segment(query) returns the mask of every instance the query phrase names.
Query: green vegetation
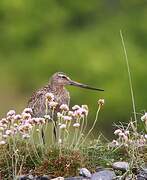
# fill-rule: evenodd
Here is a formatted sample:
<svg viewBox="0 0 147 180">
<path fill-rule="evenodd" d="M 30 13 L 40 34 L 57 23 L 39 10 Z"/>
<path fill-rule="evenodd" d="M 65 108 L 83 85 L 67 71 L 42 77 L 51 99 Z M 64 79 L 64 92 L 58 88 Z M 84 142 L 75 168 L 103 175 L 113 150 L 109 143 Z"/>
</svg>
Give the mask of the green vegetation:
<svg viewBox="0 0 147 180">
<path fill-rule="evenodd" d="M 77 175 L 79 167 L 87 167 L 90 171 L 95 171 L 96 166 L 111 167 L 112 163 L 118 160 L 124 160 L 129 162 L 130 169 L 126 173 L 133 175 L 133 170 L 147 163 L 147 115 L 144 109 L 147 105 L 147 96 L 145 95 L 147 88 L 145 83 L 147 59 L 146 51 L 147 37 L 146 11 L 147 7 L 146 0 L 133 0 L 127 1 L 119 0 L 107 1 L 95 0 L 87 1 L 81 0 L 75 1 L 55 0 L 25 0 L 0 0 L 0 66 L 0 81 L 1 85 L 0 90 L 0 175 L 7 179 L 15 178 L 17 175 L 26 174 L 31 170 L 33 174 L 39 175 L 48 174 L 52 176 L 72 176 Z M 47 118 L 52 119 L 52 117 L 39 118 L 33 119 L 30 113 L 25 109 L 22 114 L 18 115 L 13 111 L 9 111 L 5 118 L 5 113 L 9 109 L 15 109 L 20 112 L 26 107 L 27 100 L 31 92 L 47 83 L 50 76 L 57 71 L 63 71 L 73 79 L 85 83 L 101 88 L 106 90 L 98 94 L 88 91 L 72 87 L 68 87 L 71 93 L 71 107 L 75 104 L 87 104 L 90 110 L 89 117 L 87 120 L 87 106 L 79 106 L 82 110 L 81 117 L 77 116 L 75 122 L 70 122 L 64 123 L 65 116 L 72 116 L 69 111 L 58 114 L 58 120 L 61 128 L 58 129 L 58 141 L 54 144 L 54 137 L 52 131 L 55 123 L 47 123 Z M 106 99 L 106 104 L 103 111 L 100 101 L 98 112 L 95 101 L 97 97 Z M 45 146 L 41 135 L 42 127 L 45 131 Z M 113 131 L 117 138 L 111 141 Z M 124 63 L 124 52 L 127 64 Z M 29 123 L 23 124 L 23 121 L 27 122 L 30 117 Z M 105 136 L 99 135 L 101 130 Z M 123 36 L 119 33 L 122 28 Z M 98 113 L 94 121 L 95 112 Z M 98 114 L 101 109 L 102 113 Z"/>
<path fill-rule="evenodd" d="M 123 59 L 123 54 L 119 32 L 120 28 L 124 33 L 133 76 L 133 82 L 135 90 L 136 108 L 137 112 L 142 112 L 147 105 L 147 99 L 145 95 L 147 90 L 146 83 L 143 83 L 146 75 L 146 61 L 147 57 L 146 52 L 147 37 L 146 11 L 147 5 L 145 0 L 126 1 L 122 0 L 105 1 L 97 0 L 86 1 L 82 0 L 75 1 L 67 0 L 57 1 L 49 0 L 34 0 L 28 1 L 18 0 L 1 0 L 0 3 L 0 68 L 0 81 L 1 85 L 0 90 L 0 113 L 2 117 L 9 109 L 13 108 L 20 111 L 26 106 L 27 100 L 35 89 L 39 88 L 48 82 L 49 77 L 56 71 L 62 71 L 66 73 L 73 79 L 105 89 L 105 93 L 96 93 L 75 88 L 70 88 L 71 96 L 71 104 L 80 104 L 80 102 L 89 106 L 91 114 L 89 119 L 93 119 L 96 110 L 94 102 L 97 97 L 106 99 L 107 104 L 103 116 L 96 127 L 103 132 L 106 132 L 113 122 L 122 121 L 127 121 L 132 115 L 131 103 L 130 98 L 128 82 L 125 65 Z"/>
<path fill-rule="evenodd" d="M 48 93 L 46 95 L 46 103 L 49 103 L 49 107 L 52 112 L 52 116 L 47 115 L 43 118 L 35 118 L 31 117 L 32 110 L 29 108 L 24 109 L 21 115 L 17 115 L 14 110 L 8 111 L 6 118 L 0 119 L 0 171 L 2 178 L 11 179 L 16 179 L 20 175 L 26 175 L 30 172 L 34 175 L 49 175 L 53 177 L 62 176 L 66 177 L 78 175 L 79 168 L 86 167 L 93 172 L 95 171 L 96 167 L 111 167 L 113 162 L 120 160 L 124 160 L 129 162 L 129 168 L 126 174 L 132 174 L 133 178 L 133 170 L 139 168 L 147 163 L 147 135 L 146 137 L 147 129 L 147 112 L 142 116 L 140 122 L 131 121 L 127 124 L 118 124 L 114 133 L 118 137 L 110 143 L 101 134 L 97 140 L 90 140 L 89 136 L 93 130 L 97 122 L 99 113 L 105 101 L 101 98 L 98 102 L 98 108 L 95 119 L 92 126 L 86 135 L 85 132 L 87 121 L 88 109 L 86 105 L 80 106 L 76 105 L 72 107 L 72 111 L 69 110 L 68 106 L 64 104 L 60 106 L 60 112 L 57 112 L 57 139 L 55 142 L 53 134 L 54 120 L 53 118 L 57 104 L 52 99 L 54 94 Z M 42 135 L 42 129 L 44 129 L 45 134 L 44 143 Z M 142 129 L 139 131 L 139 124 L 142 124 Z M 51 135 L 46 135 L 49 130 Z"/>
</svg>

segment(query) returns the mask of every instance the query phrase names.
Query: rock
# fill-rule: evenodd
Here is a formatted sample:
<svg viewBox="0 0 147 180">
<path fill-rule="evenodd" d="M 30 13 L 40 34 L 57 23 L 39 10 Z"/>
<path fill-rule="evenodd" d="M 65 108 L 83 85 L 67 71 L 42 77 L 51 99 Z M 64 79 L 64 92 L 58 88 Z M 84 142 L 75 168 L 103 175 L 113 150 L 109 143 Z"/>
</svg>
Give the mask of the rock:
<svg viewBox="0 0 147 180">
<path fill-rule="evenodd" d="M 116 176 L 114 172 L 110 170 L 103 170 L 98 172 L 97 172 L 92 175 L 91 180 L 112 180 L 116 178 Z"/>
<path fill-rule="evenodd" d="M 31 180 L 35 179 L 34 178 L 34 176 L 30 174 L 29 176 L 28 174 L 28 179 Z"/>
<path fill-rule="evenodd" d="M 122 162 L 124 161 L 120 162 L 117 162 L 113 163 L 112 167 L 114 170 L 118 170 L 123 171 L 123 172 L 128 170 L 129 168 L 129 164 L 126 162 Z"/>
<path fill-rule="evenodd" d="M 95 171 L 98 172 L 103 171 L 101 170 L 105 170 L 103 167 L 97 166 Z"/>
<path fill-rule="evenodd" d="M 40 176 L 36 177 L 36 179 L 34 180 L 48 180 L 52 179 L 48 177 L 50 176 L 47 176 L 43 175 L 45 176 Z"/>
<path fill-rule="evenodd" d="M 147 166 L 141 168 L 143 172 L 144 171 L 146 174 L 147 172 Z"/>
<path fill-rule="evenodd" d="M 29 176 L 22 175 L 21 176 L 17 176 L 16 179 L 19 180 L 31 180 L 27 177 Z"/>
<path fill-rule="evenodd" d="M 89 170 L 85 168 L 81 168 L 79 174 L 80 175 L 84 177 L 91 178 L 91 176 L 92 176 L 90 171 Z"/>
<path fill-rule="evenodd" d="M 142 167 L 137 176 L 137 180 L 147 180 L 147 167 Z"/>
<path fill-rule="evenodd" d="M 70 177 L 64 179 L 66 180 L 88 180 L 90 178 L 86 178 L 79 176 L 75 177 Z"/>
<path fill-rule="evenodd" d="M 52 180 L 64 180 L 64 178 L 62 177 L 59 177 L 51 179 Z"/>
</svg>

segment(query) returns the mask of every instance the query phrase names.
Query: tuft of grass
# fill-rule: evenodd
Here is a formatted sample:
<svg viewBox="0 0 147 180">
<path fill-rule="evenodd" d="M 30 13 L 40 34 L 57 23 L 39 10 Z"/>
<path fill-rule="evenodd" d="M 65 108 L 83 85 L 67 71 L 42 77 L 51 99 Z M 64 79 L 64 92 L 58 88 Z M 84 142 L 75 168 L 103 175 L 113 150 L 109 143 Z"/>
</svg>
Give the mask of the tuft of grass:
<svg viewBox="0 0 147 180">
<path fill-rule="evenodd" d="M 122 44 L 125 57 L 125 59 L 127 67 L 128 76 L 130 89 L 131 94 L 132 104 L 133 109 L 134 119 L 136 123 L 137 126 L 137 121 L 136 110 L 135 101 L 133 87 L 131 73 L 129 63 L 127 52 L 125 44 L 123 34 L 121 29 L 120 31 L 120 35 Z"/>
</svg>

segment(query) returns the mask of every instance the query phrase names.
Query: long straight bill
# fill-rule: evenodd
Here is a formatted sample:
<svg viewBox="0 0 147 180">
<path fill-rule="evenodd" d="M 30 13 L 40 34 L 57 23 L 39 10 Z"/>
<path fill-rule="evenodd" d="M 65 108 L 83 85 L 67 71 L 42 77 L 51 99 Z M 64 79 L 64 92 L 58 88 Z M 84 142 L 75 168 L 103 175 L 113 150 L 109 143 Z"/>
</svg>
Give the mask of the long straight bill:
<svg viewBox="0 0 147 180">
<path fill-rule="evenodd" d="M 70 81 L 70 85 L 71 85 L 83 88 L 92 90 L 101 91 L 105 91 L 103 89 L 92 87 L 88 85 L 80 83 L 74 81 Z"/>
</svg>

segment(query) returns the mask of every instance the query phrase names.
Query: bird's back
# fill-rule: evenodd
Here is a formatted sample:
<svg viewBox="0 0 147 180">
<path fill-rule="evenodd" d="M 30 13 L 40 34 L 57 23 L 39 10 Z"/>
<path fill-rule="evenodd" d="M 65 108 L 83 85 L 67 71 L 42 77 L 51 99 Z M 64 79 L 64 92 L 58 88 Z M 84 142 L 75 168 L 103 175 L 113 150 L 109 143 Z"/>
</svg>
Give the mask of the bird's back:
<svg viewBox="0 0 147 180">
<path fill-rule="evenodd" d="M 53 94 L 55 99 L 53 100 L 58 103 L 58 105 L 56 111 L 58 111 L 61 104 L 65 104 L 69 105 L 70 98 L 69 93 L 64 87 L 62 88 L 55 88 L 53 89 L 50 85 L 46 85 L 48 86 L 45 86 L 39 90 L 34 93 L 33 94 L 29 101 L 28 102 L 28 107 L 30 107 L 31 108 L 33 112 L 33 116 L 36 117 L 43 117 L 46 113 L 46 107 L 45 103 L 46 99 L 46 93 L 51 93 Z M 49 106 L 48 107 L 49 109 Z"/>
</svg>

